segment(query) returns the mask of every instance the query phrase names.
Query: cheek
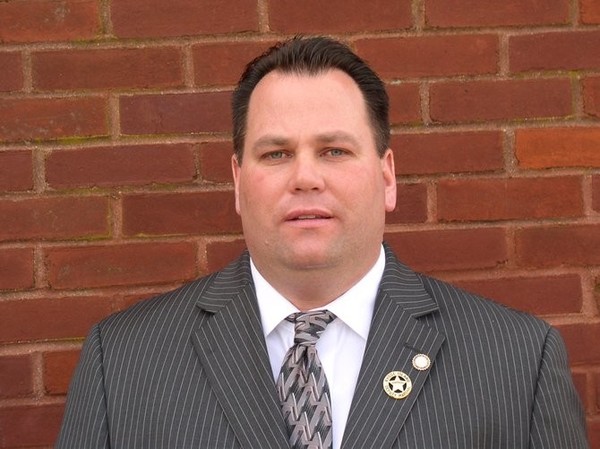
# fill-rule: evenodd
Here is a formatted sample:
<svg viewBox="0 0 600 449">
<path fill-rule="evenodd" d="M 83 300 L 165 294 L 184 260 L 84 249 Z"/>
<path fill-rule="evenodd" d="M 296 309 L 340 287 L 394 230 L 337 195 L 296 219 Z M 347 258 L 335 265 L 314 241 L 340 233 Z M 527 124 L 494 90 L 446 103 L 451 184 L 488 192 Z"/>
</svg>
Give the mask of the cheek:
<svg viewBox="0 0 600 449">
<path fill-rule="evenodd" d="M 269 196 L 269 189 L 265 189 L 265 181 L 254 176 L 245 178 L 243 182 L 240 185 L 238 197 L 240 210 L 242 214 L 256 216 L 264 213 L 265 210 L 269 210 L 273 201 Z"/>
<path fill-rule="evenodd" d="M 375 202 L 377 196 L 381 194 L 383 190 L 382 184 L 376 181 L 376 174 L 371 171 L 357 170 L 347 177 L 345 182 L 348 196 L 354 197 L 357 201 L 361 200 L 366 201 L 372 204 Z"/>
<path fill-rule="evenodd" d="M 379 215 L 379 213 L 384 214 L 388 206 L 388 200 L 385 187 L 382 182 L 374 182 L 375 177 L 374 178 L 366 179 L 357 180 L 354 189 L 354 200 L 357 206 L 360 204 L 360 206 L 365 214 L 374 214 Z"/>
</svg>

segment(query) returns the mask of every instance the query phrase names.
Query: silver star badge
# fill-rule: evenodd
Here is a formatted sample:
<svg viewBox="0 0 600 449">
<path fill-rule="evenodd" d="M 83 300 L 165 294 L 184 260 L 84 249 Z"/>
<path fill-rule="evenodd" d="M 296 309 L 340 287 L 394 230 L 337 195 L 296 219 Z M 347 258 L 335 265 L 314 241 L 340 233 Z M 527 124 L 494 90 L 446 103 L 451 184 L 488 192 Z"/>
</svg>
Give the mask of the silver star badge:
<svg viewBox="0 0 600 449">
<path fill-rule="evenodd" d="M 395 399 L 402 399 L 407 397 L 410 393 L 412 389 L 412 381 L 408 375 L 400 371 L 392 371 L 385 376 L 383 382 L 383 388 L 386 393 L 391 397 Z"/>
</svg>

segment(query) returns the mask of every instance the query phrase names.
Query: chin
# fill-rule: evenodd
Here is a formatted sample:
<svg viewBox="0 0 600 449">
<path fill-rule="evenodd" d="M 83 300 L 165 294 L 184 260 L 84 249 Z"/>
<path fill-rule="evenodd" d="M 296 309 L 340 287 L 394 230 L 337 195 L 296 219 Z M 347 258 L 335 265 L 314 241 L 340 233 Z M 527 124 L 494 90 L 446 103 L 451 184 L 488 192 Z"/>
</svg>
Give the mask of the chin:
<svg viewBox="0 0 600 449">
<path fill-rule="evenodd" d="M 304 250 L 297 250 L 291 249 L 286 252 L 285 259 L 287 259 L 288 264 L 300 268 L 312 269 L 321 268 L 328 265 L 331 258 L 331 254 L 321 249 L 317 251 L 302 249 Z"/>
<path fill-rule="evenodd" d="M 291 267 L 300 270 L 318 270 L 325 269 L 332 266 L 335 263 L 331 253 L 326 251 L 320 250 L 322 251 L 304 251 L 291 253 L 288 257 L 288 262 Z"/>
</svg>

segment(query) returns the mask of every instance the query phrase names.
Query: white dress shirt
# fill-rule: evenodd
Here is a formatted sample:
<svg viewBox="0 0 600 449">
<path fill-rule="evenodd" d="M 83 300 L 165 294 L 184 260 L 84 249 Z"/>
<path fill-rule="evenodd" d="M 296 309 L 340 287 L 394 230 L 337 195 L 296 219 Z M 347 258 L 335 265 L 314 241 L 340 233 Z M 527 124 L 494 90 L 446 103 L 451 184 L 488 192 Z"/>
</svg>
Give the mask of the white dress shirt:
<svg viewBox="0 0 600 449">
<path fill-rule="evenodd" d="M 365 276 L 349 290 L 327 305 L 317 310 L 326 309 L 337 315 L 337 319 L 330 323 L 322 334 L 316 345 L 318 353 L 327 377 L 330 392 L 332 411 L 333 449 L 339 449 L 343 435 L 360 369 L 372 318 L 375 300 L 385 265 L 383 246 L 375 264 Z M 262 324 L 274 380 L 277 380 L 283 360 L 289 348 L 293 346 L 294 332 L 294 325 L 284 319 L 289 315 L 299 311 L 296 307 L 275 290 L 260 274 L 253 263 L 250 264 L 255 285 Z"/>
</svg>

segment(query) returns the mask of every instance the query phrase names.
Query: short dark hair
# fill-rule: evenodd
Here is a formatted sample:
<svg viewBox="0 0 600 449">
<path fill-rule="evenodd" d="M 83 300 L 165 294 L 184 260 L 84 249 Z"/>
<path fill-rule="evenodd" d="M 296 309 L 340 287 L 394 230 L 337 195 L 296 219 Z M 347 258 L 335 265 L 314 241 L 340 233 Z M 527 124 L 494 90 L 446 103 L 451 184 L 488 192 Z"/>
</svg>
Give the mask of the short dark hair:
<svg viewBox="0 0 600 449">
<path fill-rule="evenodd" d="M 269 73 L 276 70 L 286 73 L 317 75 L 331 69 L 339 69 L 351 77 L 357 84 L 365 100 L 378 154 L 382 157 L 389 145 L 390 128 L 388 115 L 389 101 L 383 82 L 372 69 L 345 44 L 327 37 L 295 37 L 289 40 L 280 42 L 249 63 L 243 73 L 233 94 L 232 103 L 234 151 L 240 165 L 242 161 L 249 103 L 252 92 L 261 79 Z"/>
</svg>

